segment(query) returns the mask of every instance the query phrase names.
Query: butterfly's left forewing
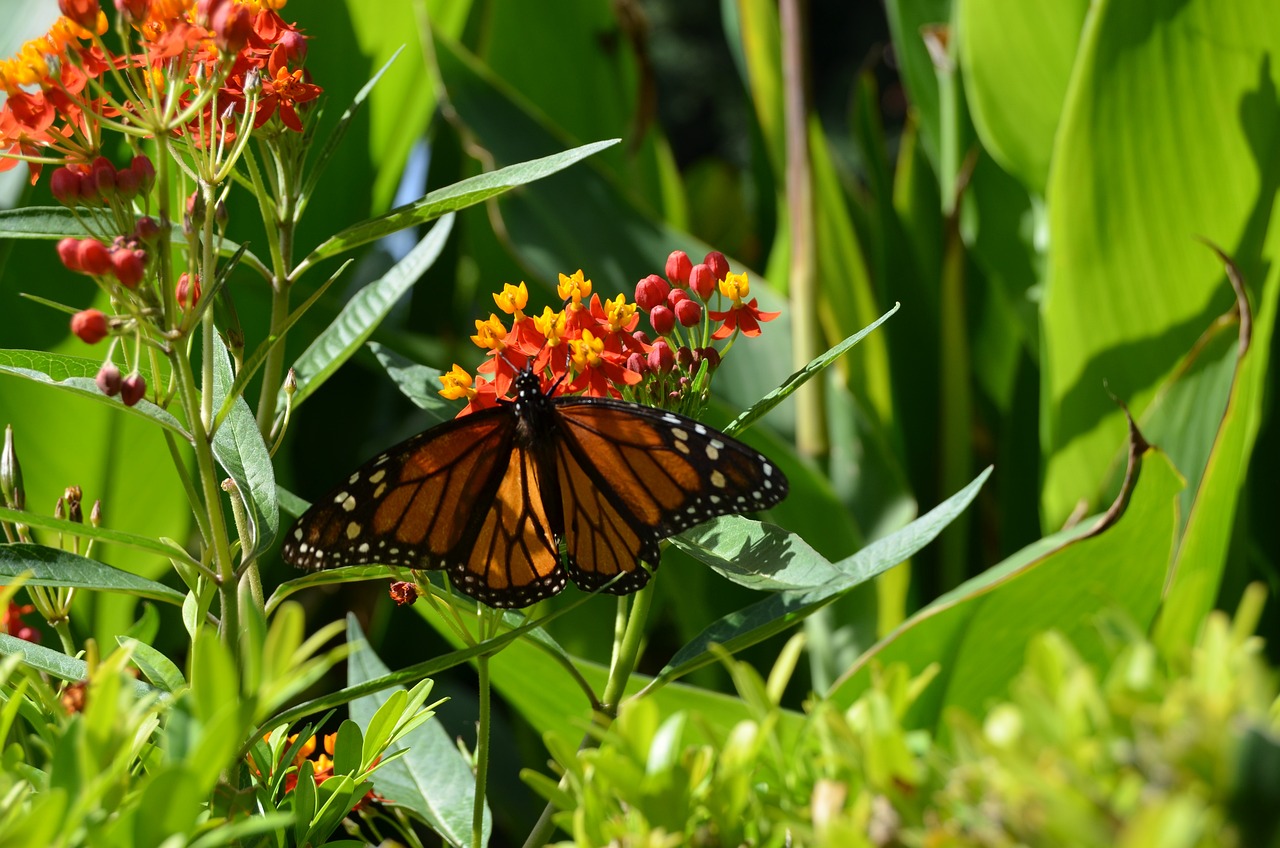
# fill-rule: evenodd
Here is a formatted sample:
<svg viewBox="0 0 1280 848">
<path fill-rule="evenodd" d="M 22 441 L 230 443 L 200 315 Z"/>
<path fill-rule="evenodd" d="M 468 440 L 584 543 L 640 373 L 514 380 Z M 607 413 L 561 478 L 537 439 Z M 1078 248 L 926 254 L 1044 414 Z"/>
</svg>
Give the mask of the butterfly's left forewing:
<svg viewBox="0 0 1280 848">
<path fill-rule="evenodd" d="M 461 418 L 411 438 L 381 454 L 351 474 L 344 484 L 320 498 L 296 523 L 284 541 L 283 558 L 295 566 L 314 570 L 372 563 L 423 569 L 442 569 L 457 559 L 459 550 L 470 550 L 481 528 L 478 508 L 492 499 L 506 473 L 515 421 L 501 408 Z"/>
</svg>

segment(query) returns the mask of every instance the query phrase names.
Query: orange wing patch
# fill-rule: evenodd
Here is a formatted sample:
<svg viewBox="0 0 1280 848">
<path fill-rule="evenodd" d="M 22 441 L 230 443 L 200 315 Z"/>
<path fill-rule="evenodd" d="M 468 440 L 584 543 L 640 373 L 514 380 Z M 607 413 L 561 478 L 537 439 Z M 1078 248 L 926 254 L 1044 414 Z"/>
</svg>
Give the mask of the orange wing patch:
<svg viewBox="0 0 1280 848">
<path fill-rule="evenodd" d="M 599 588 L 620 575 L 624 575 L 609 587 L 610 592 L 625 593 L 634 591 L 647 583 L 650 575 L 639 563 L 640 558 L 656 562 L 658 553 L 656 534 L 644 540 L 601 489 L 595 483 L 567 447 L 562 444 L 556 452 L 568 555 L 568 570 L 575 583 L 588 592 Z M 591 458 L 599 463 L 603 457 L 596 455 Z"/>
<path fill-rule="evenodd" d="M 474 546 L 468 551 L 460 551 L 460 560 L 450 566 L 450 577 L 468 594 L 488 604 L 498 606 L 523 606 L 554 594 L 563 588 L 566 578 L 560 563 L 558 547 L 543 503 L 534 456 L 527 449 L 516 449 L 481 524 Z"/>
</svg>

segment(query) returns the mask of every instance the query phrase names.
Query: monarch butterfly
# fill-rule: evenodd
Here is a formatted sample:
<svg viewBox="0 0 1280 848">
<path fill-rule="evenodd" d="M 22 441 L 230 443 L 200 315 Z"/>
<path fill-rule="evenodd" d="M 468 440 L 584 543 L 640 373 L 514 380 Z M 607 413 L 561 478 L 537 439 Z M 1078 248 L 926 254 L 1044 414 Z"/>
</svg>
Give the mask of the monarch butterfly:
<svg viewBox="0 0 1280 848">
<path fill-rule="evenodd" d="M 658 567 L 660 540 L 718 515 L 771 508 L 789 491 L 785 476 L 762 454 L 719 432 L 680 415 L 610 398 L 554 396 L 556 385 L 544 392 L 537 375 L 526 367 L 512 383 L 516 399 L 434 427 L 395 446 L 365 464 L 303 514 L 286 537 L 282 556 L 296 566 L 313 570 L 368 563 L 446 570 L 455 587 L 491 607 L 519 608 L 560 592 L 569 577 L 581 588 L 626 595 L 643 587 L 651 575 L 639 562 Z M 560 544 L 567 549 L 562 566 Z"/>
</svg>

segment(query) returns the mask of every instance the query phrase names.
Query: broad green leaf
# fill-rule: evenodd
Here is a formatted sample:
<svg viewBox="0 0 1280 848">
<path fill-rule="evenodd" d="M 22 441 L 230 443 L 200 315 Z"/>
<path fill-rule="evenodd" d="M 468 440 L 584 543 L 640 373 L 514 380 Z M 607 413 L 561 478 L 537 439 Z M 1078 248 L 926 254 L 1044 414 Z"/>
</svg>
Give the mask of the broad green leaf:
<svg viewBox="0 0 1280 848">
<path fill-rule="evenodd" d="M 732 653 L 792 627 L 842 594 L 906 560 L 934 539 L 967 508 L 992 472 L 989 467 L 968 485 L 932 510 L 897 532 L 873 542 L 854 555 L 832 565 L 838 573 L 828 582 L 814 588 L 779 592 L 710 624 L 694 640 L 682 647 L 660 672 L 655 682 L 661 684 L 715 661 L 711 645 L 720 645 Z"/>
<path fill-rule="evenodd" d="M 281 583 L 272 594 L 264 606 L 269 615 L 289 596 L 304 589 L 316 586 L 329 585 L 378 579 L 389 579 L 396 575 L 394 571 L 386 566 L 376 565 L 348 566 L 310 573 Z"/>
<path fill-rule="evenodd" d="M 428 413 L 428 420 L 431 426 L 455 418 L 459 408 L 456 402 L 447 400 L 439 394 L 441 370 L 415 363 L 376 342 L 369 342 L 369 347 L 402 394 L 420 408 Z"/>
<path fill-rule="evenodd" d="M 55 548 L 32 544 L 16 543 L 0 545 L 0 581 L 10 580 L 26 572 L 31 572 L 26 581 L 30 585 L 53 587 L 65 586 L 91 590 L 119 592 L 179 605 L 183 602 L 184 594 L 162 584 L 113 567 L 101 562 Z"/>
<path fill-rule="evenodd" d="M 345 229 L 318 246 L 299 266 L 306 266 L 415 225 L 422 224 L 504 193 L 515 187 L 539 180 L 566 168 L 582 159 L 617 143 L 616 139 L 587 144 L 573 149 L 466 179 L 447 187 L 430 192 L 418 201 L 392 210 L 385 214 Z"/>
<path fill-rule="evenodd" d="M 270 547 L 279 532 L 279 518 L 274 471 L 270 455 L 254 416 L 246 401 L 241 397 L 234 401 L 230 411 L 214 434 L 212 448 L 219 463 L 236 484 L 253 524 L 254 538 L 240 540 L 245 547 L 244 558 L 249 559 Z M 234 381 L 230 356 L 220 336 L 214 335 L 214 408 L 220 407 Z"/>
<path fill-rule="evenodd" d="M 171 695 L 186 687 L 186 681 L 178 667 L 163 654 L 150 645 L 130 637 L 117 637 L 117 643 L 131 651 L 131 660 L 153 685 Z"/>
<path fill-rule="evenodd" d="M 1091 504 L 1105 498 L 1105 474 L 1123 444 L 1124 420 L 1102 389 L 1104 379 L 1139 417 L 1200 334 L 1232 301 L 1217 261 L 1195 238 L 1240 248 L 1236 259 L 1253 285 L 1262 279 L 1263 258 L 1275 254 L 1278 233 L 1259 213 L 1259 203 L 1271 204 L 1277 188 L 1271 161 L 1280 141 L 1275 92 L 1280 85 L 1280 19 L 1269 0 L 1241 0 L 1226 14 L 1211 0 L 1136 5 L 1106 0 L 1093 6 L 1080 46 L 1057 137 L 1047 193 L 1049 230 L 1048 283 L 1043 307 L 1044 337 L 1041 443 L 1045 459 L 1042 511 L 1047 526 L 1058 526 L 1082 501 Z M 1215 419 L 1221 410 L 1202 411 Z"/>
<path fill-rule="evenodd" d="M 777 526 L 752 520 L 739 515 L 728 515 L 715 519 L 672 538 L 671 543 L 735 583 L 751 588 L 767 591 L 777 591 L 816 587 L 830 582 L 841 575 L 837 568 L 815 551 L 801 538 Z"/>
<path fill-rule="evenodd" d="M 917 613 L 859 660 L 829 693 L 839 705 L 849 705 L 869 687 L 871 665 L 905 664 L 912 675 L 937 662 L 941 672 L 912 708 L 908 726 L 933 728 L 945 707 L 958 706 L 976 715 L 1001 696 L 1023 662 L 1027 643 L 1036 634 L 1051 629 L 1060 631 L 1087 661 L 1102 663 L 1107 658 L 1098 627 L 1100 613 L 1119 613 L 1138 630 L 1146 630 L 1155 615 L 1173 551 L 1178 525 L 1178 495 L 1183 483 L 1163 455 L 1149 448 L 1141 460 L 1141 474 L 1124 510 L 1115 523 L 1098 533 L 1091 522 L 1036 545 L 970 580 Z"/>
<path fill-rule="evenodd" d="M 966 0 L 958 5 L 958 43 L 966 92 L 976 128 L 986 150 L 1029 189 L 1042 196 L 1047 183 L 1054 142 L 1082 28 L 1091 4 L 1085 0 L 1069 0 L 1038 6 L 1007 0 Z"/>
<path fill-rule="evenodd" d="M 154 538 L 77 523 L 64 519 L 59 519 L 32 512 L 12 510 L 5 507 L 0 507 L 0 520 L 25 524 L 31 527 L 63 534 L 115 544 L 157 554 L 168 559 L 184 559 L 193 565 L 195 564 L 188 554 Z"/>
<path fill-rule="evenodd" d="M 356 293 L 330 325 L 317 336 L 293 365 L 299 383 L 291 401 L 295 409 L 360 348 L 404 293 L 410 289 L 439 256 L 452 229 L 453 215 L 443 218 L 424 236 L 413 249 L 379 280 L 370 283 Z M 282 387 L 278 400 L 278 408 L 282 416 L 286 397 Z"/>
<path fill-rule="evenodd" d="M 0 632 L 0 656 L 21 656 L 26 664 L 61 680 L 75 682 L 88 680 L 88 665 L 82 660 L 71 658 L 60 652 Z M 136 696 L 143 697 L 156 694 L 157 690 L 142 680 L 131 681 Z"/>
<path fill-rule="evenodd" d="M 422 40 L 418 35 L 420 14 L 425 13 L 433 26 L 457 38 L 461 35 L 471 12 L 472 0 L 427 0 L 420 4 L 384 3 L 371 4 L 357 0 L 347 0 L 348 24 L 361 52 L 371 60 L 371 66 L 381 66 L 398 53 L 368 97 L 368 136 L 365 149 L 378 151 L 373 187 L 372 208 L 378 210 L 387 209 L 398 186 L 412 146 L 426 136 L 428 126 L 437 107 L 436 86 L 424 84 Z"/>
<path fill-rule="evenodd" d="M 1214 607 L 1227 561 L 1236 514 L 1265 407 L 1266 386 L 1280 289 L 1280 267 L 1270 263 L 1255 270 L 1267 275 L 1244 354 L 1240 350 L 1239 323 L 1225 325 L 1220 342 L 1227 347 L 1214 362 L 1208 349 L 1203 355 L 1210 360 L 1203 368 L 1181 369 L 1173 387 L 1153 403 L 1154 418 L 1169 430 L 1168 437 L 1157 442 L 1163 448 L 1170 443 L 1171 456 L 1190 483 L 1190 498 L 1183 498 L 1186 522 L 1155 637 L 1167 649 L 1192 643 L 1204 617 Z M 1221 410 L 1219 419 L 1212 416 L 1213 410 Z M 1274 221 L 1271 230 L 1280 228 Z"/>
<path fill-rule="evenodd" d="M 417 813 L 448 843 L 457 847 L 470 844 L 473 806 L 475 798 L 475 780 L 468 762 L 464 760 L 455 743 L 439 722 L 428 721 L 388 748 L 388 754 L 407 749 L 404 756 L 379 768 L 372 777 L 376 790 L 394 804 L 403 806 Z M 367 643 L 355 617 L 348 615 L 348 643 L 361 646 L 348 659 L 348 687 L 386 676 L 390 672 Z M 357 699 L 350 703 L 351 716 L 358 725 L 367 727 L 376 712 L 392 693 L 385 691 Z M 483 831 L 486 844 L 492 828 L 492 816 L 486 804 Z"/>
<path fill-rule="evenodd" d="M 159 424 L 189 443 L 192 439 L 176 418 L 147 399 L 141 400 L 132 407 L 123 405 L 119 397 L 108 397 L 97 387 L 94 378 L 101 366 L 101 361 L 38 351 L 12 350 L 0 350 L 0 374 L 7 374 L 50 385 L 116 408 L 132 415 L 141 417 Z"/>
<path fill-rule="evenodd" d="M 59 206 L 46 207 L 28 206 L 0 211 L 0 239 L 58 239 L 66 237 L 83 237 L 85 233 L 84 224 L 74 216 L 69 209 Z M 96 224 L 109 232 L 115 225 L 108 215 L 97 210 L 78 209 L 76 215 L 97 217 Z"/>
</svg>

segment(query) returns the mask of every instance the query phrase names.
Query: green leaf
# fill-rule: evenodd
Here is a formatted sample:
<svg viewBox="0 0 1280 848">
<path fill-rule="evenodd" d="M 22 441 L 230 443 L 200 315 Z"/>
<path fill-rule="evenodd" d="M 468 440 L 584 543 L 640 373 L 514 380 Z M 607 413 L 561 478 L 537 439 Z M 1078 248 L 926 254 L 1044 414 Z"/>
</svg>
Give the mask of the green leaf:
<svg viewBox="0 0 1280 848">
<path fill-rule="evenodd" d="M 84 661 L 69 657 L 62 653 L 0 632 L 0 656 L 20 656 L 28 666 L 47 673 L 59 679 L 74 682 L 84 681 L 88 679 L 88 665 Z M 131 683 L 137 697 L 143 697 L 157 694 L 158 690 L 143 681 L 138 680 Z"/>
<path fill-rule="evenodd" d="M 899 310 L 900 304 L 895 306 L 871 324 L 837 344 L 788 377 L 782 384 L 768 393 L 750 408 L 742 413 L 723 430 L 727 434 L 732 435 L 745 429 L 788 397 L 810 379 L 820 373 Z"/>
<path fill-rule="evenodd" d="M 369 342 L 369 347 L 403 395 L 428 414 L 428 423 L 433 426 L 456 417 L 459 408 L 456 402 L 447 400 L 439 394 L 441 370 L 418 364 L 375 342 Z"/>
<path fill-rule="evenodd" d="M 1163 455 L 1150 448 L 1139 460 L 1142 474 L 1117 520 L 1099 533 L 1091 522 L 1037 544 L 961 585 L 921 610 L 862 657 L 830 691 L 838 705 L 849 706 L 870 684 L 870 667 L 904 663 L 912 676 L 937 663 L 941 672 L 912 707 L 907 727 L 935 727 L 945 706 L 958 706 L 978 715 L 994 699 L 1003 698 L 1007 685 L 1024 663 L 1026 646 L 1034 634 L 1056 629 L 1090 662 L 1105 668 L 1107 653 L 1097 626 L 1100 612 L 1118 613 L 1138 631 L 1146 631 L 1157 611 L 1178 528 L 1177 504 L 1182 481 Z"/>
<path fill-rule="evenodd" d="M 117 637 L 118 644 L 131 650 L 131 660 L 151 683 L 163 691 L 172 694 L 186 687 L 186 681 L 178 667 L 163 654 L 148 644 L 129 637 Z"/>
<path fill-rule="evenodd" d="M 974 123 L 984 147 L 1001 166 L 1016 176 L 1029 189 L 1042 196 L 1047 183 L 1053 147 L 1081 33 L 1090 5 L 1089 0 L 1067 0 L 1037 7 L 1014 0 L 966 0 L 958 5 L 958 44 L 966 92 Z"/>
<path fill-rule="evenodd" d="M 777 591 L 815 587 L 826 584 L 839 576 L 839 570 L 796 535 L 774 525 L 760 522 L 730 514 L 708 522 L 670 539 L 674 545 L 735 583 L 758 590 Z"/>
<path fill-rule="evenodd" d="M 712 645 L 719 645 L 733 653 L 792 627 L 845 592 L 906 560 L 934 539 L 967 508 L 991 473 L 989 467 L 967 486 L 929 512 L 895 533 L 871 543 L 852 556 L 832 564 L 838 573 L 832 580 L 814 588 L 780 592 L 712 623 L 693 640 L 681 648 L 655 678 L 655 685 L 660 685 L 715 661 Z"/>
<path fill-rule="evenodd" d="M 1108 499 L 1107 475 L 1124 443 L 1125 420 L 1102 389 L 1103 380 L 1140 418 L 1187 351 L 1233 300 L 1218 261 L 1194 237 L 1238 247 L 1235 259 L 1252 286 L 1273 273 L 1280 232 L 1258 208 L 1272 200 L 1280 182 L 1272 163 L 1280 135 L 1275 93 L 1280 84 L 1280 19 L 1269 0 L 1240 0 L 1226 16 L 1212 0 L 1144 4 L 1141 9 L 1118 1 L 1094 4 L 1082 38 L 1057 133 L 1048 187 L 1048 281 L 1043 305 L 1041 440 L 1045 460 L 1042 509 L 1045 526 L 1059 526 L 1082 500 L 1092 505 Z M 1206 409 L 1199 414 L 1216 420 L 1221 411 Z"/>
<path fill-rule="evenodd" d="M 0 582 L 13 579 L 25 572 L 30 572 L 27 583 L 31 585 L 54 587 L 62 586 L 124 593 L 177 605 L 182 603 L 185 594 L 164 585 L 85 557 L 55 548 L 25 543 L 0 545 Z"/>
<path fill-rule="evenodd" d="M 427 722 L 388 748 L 388 753 L 408 749 L 403 757 L 380 768 L 372 777 L 376 790 L 392 803 L 403 806 L 419 814 L 449 844 L 459 846 L 470 845 L 475 783 L 470 766 L 464 759 L 450 736 L 438 722 Z M 390 672 L 368 645 L 354 616 L 348 616 L 348 643 L 363 645 L 348 659 L 348 687 L 385 676 Z M 391 697 L 391 693 L 384 692 L 351 701 L 350 713 L 356 722 L 367 727 L 382 704 Z M 487 843 L 492 827 L 492 817 L 486 804 L 483 842 Z"/>
<path fill-rule="evenodd" d="M 125 406 L 118 396 L 109 398 L 97 387 L 94 378 L 101 366 L 102 361 L 37 351 L 17 350 L 0 350 L 0 374 L 6 374 L 53 386 L 63 390 L 119 409 L 129 414 L 158 423 L 189 443 L 192 439 L 175 417 L 148 400 L 141 400 L 133 406 Z"/>
<path fill-rule="evenodd" d="M 504 193 L 514 188 L 549 176 L 601 150 L 619 143 L 618 138 L 585 145 L 566 151 L 472 177 L 429 193 L 419 200 L 343 230 L 317 247 L 300 265 L 308 265 L 415 225 L 421 224 Z"/>
<path fill-rule="evenodd" d="M 66 237 L 85 237 L 84 216 L 88 215 L 91 222 L 105 231 L 112 231 L 116 224 L 104 210 L 78 209 L 75 216 L 67 207 L 58 206 L 50 207 L 29 206 L 12 209 L 0 210 L 0 239 L 58 239 Z"/>
<path fill-rule="evenodd" d="M 162 541 L 147 537 L 69 521 L 29 512 L 0 507 L 0 520 L 16 523 L 26 524 L 30 527 L 42 529 L 73 536 L 121 545 L 158 554 L 168 559 L 183 559 L 193 566 L 197 564 L 184 552 Z"/>
<path fill-rule="evenodd" d="M 265 608 L 269 615 L 289 596 L 304 589 L 324 585 L 333 585 L 377 579 L 390 579 L 395 573 L 386 566 L 373 565 L 371 566 L 348 566 L 309 573 L 297 578 L 283 582 L 274 591 L 266 603 Z"/>
<path fill-rule="evenodd" d="M 415 284 L 439 256 L 452 229 L 453 216 L 446 216 L 422 238 L 414 248 L 379 280 L 370 283 L 357 292 L 330 325 L 320 333 L 293 365 L 299 383 L 291 401 L 295 409 L 353 354 L 365 342 L 403 294 Z M 282 416 L 286 397 L 281 388 L 278 403 Z"/>
<path fill-rule="evenodd" d="M 246 548 L 243 556 L 246 560 L 270 547 L 279 532 L 279 509 L 276 500 L 275 476 L 270 454 L 251 410 L 242 396 L 235 400 L 230 412 L 214 434 L 212 446 L 219 463 L 236 484 L 253 525 L 254 538 L 240 540 Z M 220 336 L 214 335 L 214 408 L 221 406 L 234 380 L 230 356 Z"/>
</svg>

